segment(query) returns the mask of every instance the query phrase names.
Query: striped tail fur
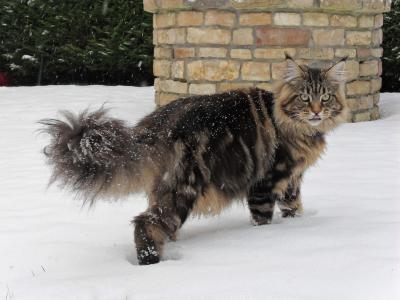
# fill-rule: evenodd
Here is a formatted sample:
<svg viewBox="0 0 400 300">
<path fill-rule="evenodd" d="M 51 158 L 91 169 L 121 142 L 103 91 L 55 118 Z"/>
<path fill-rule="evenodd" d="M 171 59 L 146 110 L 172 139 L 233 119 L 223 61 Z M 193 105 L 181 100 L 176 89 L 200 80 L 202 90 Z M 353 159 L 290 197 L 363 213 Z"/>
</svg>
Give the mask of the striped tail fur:
<svg viewBox="0 0 400 300">
<path fill-rule="evenodd" d="M 140 144 L 136 144 L 134 130 L 126 125 L 123 121 L 108 117 L 106 109 L 102 108 L 90 113 L 86 110 L 78 115 L 65 111 L 61 111 L 62 120 L 54 119 L 45 119 L 38 122 L 43 125 L 42 132 L 48 133 L 51 137 L 50 144 L 43 149 L 48 163 L 52 168 L 52 173 L 49 185 L 57 181 L 63 187 L 73 191 L 80 198 L 92 205 L 96 199 L 105 197 L 118 198 L 126 196 L 130 193 L 143 189 L 141 181 L 143 157 L 142 156 L 143 150 Z"/>
</svg>

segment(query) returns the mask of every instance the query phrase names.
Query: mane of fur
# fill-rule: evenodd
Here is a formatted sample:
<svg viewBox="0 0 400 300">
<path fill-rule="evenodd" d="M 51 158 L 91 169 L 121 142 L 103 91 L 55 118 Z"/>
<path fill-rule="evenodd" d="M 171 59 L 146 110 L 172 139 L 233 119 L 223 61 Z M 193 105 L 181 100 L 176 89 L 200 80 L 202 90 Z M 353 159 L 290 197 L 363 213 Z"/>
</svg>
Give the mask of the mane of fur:
<svg viewBox="0 0 400 300">
<path fill-rule="evenodd" d="M 277 123 L 278 123 L 281 130 L 290 136 L 295 136 L 299 134 L 310 136 L 314 135 L 317 133 L 325 133 L 330 131 L 347 120 L 349 111 L 345 96 L 343 82 L 338 87 L 335 95 L 338 102 L 342 105 L 342 109 L 339 115 L 334 118 L 327 119 L 319 125 L 314 127 L 304 122 L 295 121 L 283 112 L 282 108 L 287 102 L 292 97 L 297 94 L 295 87 L 285 80 L 279 80 L 274 85 L 273 92 L 274 90 L 274 116 Z"/>
</svg>

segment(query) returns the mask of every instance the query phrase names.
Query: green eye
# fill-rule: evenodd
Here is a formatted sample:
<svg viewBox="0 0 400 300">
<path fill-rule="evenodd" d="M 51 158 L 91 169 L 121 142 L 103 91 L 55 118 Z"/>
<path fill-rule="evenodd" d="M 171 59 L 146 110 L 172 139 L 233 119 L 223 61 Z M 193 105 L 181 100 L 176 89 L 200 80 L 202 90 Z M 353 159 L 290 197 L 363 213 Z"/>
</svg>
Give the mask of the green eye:
<svg viewBox="0 0 400 300">
<path fill-rule="evenodd" d="M 305 102 L 308 102 L 309 100 L 309 96 L 306 94 L 300 94 L 300 99 Z"/>
<path fill-rule="evenodd" d="M 325 102 L 329 100 L 330 99 L 330 95 L 329 94 L 325 94 L 320 97 L 321 101 Z"/>
</svg>

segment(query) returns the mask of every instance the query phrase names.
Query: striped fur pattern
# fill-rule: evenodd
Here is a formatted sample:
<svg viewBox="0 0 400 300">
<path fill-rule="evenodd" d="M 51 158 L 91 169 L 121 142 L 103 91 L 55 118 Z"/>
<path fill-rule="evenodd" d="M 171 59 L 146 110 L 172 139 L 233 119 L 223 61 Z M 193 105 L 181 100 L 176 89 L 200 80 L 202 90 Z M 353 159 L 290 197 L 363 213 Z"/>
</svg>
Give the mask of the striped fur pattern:
<svg viewBox="0 0 400 300">
<path fill-rule="evenodd" d="M 235 200 L 246 199 L 255 225 L 271 223 L 276 202 L 285 218 L 293 216 L 302 211 L 300 191 L 301 179 L 305 170 L 319 158 L 325 147 L 324 134 L 334 128 L 345 119 L 346 109 L 340 76 L 344 61 L 328 69 L 315 69 L 298 65 L 288 56 L 288 70 L 285 78 L 276 87 L 274 93 L 260 89 L 236 90 L 214 95 L 196 96 L 180 99 L 156 110 L 131 128 L 121 121 L 108 117 L 104 109 L 91 113 L 85 112 L 77 116 L 64 112 L 65 121 L 51 119 L 42 121 L 51 137 L 51 143 L 44 150 L 53 171 L 52 181 L 57 181 L 92 203 L 98 198 L 111 197 L 119 198 L 143 190 L 148 194 L 149 208 L 133 220 L 138 260 L 140 264 L 150 264 L 159 262 L 166 239 L 175 240 L 177 232 L 190 214 L 217 214 Z"/>
</svg>

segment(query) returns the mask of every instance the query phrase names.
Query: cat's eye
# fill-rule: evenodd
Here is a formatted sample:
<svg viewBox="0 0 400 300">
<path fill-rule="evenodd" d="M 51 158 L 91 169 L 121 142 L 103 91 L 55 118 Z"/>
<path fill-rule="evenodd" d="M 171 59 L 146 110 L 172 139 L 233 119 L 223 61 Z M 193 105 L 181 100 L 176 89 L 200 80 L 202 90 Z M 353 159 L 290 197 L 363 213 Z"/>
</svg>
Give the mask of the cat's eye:
<svg viewBox="0 0 400 300">
<path fill-rule="evenodd" d="M 330 95 L 328 94 L 324 94 L 320 97 L 321 101 L 325 102 L 328 101 L 329 101 L 330 97 Z"/>
<path fill-rule="evenodd" d="M 300 99 L 305 102 L 308 102 L 309 100 L 309 95 L 305 94 L 300 94 Z"/>
</svg>

